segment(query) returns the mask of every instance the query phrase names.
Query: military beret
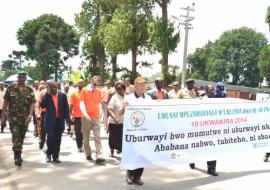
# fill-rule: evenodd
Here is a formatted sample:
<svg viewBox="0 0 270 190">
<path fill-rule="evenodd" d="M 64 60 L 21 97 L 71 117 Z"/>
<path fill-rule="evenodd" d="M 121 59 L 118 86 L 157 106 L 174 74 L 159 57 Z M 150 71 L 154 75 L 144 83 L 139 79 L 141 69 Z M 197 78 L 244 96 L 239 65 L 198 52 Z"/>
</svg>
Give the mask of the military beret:
<svg viewBox="0 0 270 190">
<path fill-rule="evenodd" d="M 19 75 L 27 75 L 26 71 L 21 70 L 16 73 Z"/>
</svg>

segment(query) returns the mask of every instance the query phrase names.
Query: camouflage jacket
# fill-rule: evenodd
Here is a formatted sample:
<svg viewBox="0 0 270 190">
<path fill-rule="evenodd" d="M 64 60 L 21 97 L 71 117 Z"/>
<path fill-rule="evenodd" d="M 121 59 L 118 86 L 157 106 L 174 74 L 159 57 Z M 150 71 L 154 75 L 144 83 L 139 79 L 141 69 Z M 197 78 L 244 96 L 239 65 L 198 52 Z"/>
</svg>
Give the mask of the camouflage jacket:
<svg viewBox="0 0 270 190">
<path fill-rule="evenodd" d="M 33 89 L 29 86 L 27 85 L 23 88 L 21 90 L 19 89 L 17 84 L 14 84 L 8 87 L 4 96 L 4 99 L 8 101 L 8 116 L 9 120 L 13 118 L 15 119 L 24 121 L 29 114 L 29 111 L 32 104 L 36 102 L 35 97 Z"/>
</svg>

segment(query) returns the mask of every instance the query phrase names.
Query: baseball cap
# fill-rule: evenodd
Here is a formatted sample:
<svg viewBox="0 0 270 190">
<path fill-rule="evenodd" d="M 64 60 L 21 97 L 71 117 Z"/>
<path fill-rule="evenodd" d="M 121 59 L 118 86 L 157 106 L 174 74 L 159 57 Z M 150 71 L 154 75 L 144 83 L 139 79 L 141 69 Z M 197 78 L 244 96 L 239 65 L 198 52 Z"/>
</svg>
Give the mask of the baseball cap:
<svg viewBox="0 0 270 190">
<path fill-rule="evenodd" d="M 186 81 L 186 83 L 190 82 L 194 82 L 194 79 L 190 78 L 189 77 Z"/>
<path fill-rule="evenodd" d="M 134 82 L 135 84 L 138 83 L 146 83 L 146 79 L 145 81 L 144 77 L 140 76 L 136 78 Z"/>
</svg>

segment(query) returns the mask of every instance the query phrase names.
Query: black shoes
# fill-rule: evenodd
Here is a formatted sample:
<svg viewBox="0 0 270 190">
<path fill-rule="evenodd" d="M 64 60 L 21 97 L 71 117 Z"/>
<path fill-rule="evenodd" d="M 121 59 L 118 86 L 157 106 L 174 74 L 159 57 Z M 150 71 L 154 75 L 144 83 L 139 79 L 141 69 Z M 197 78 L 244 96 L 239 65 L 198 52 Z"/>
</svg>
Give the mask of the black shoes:
<svg viewBox="0 0 270 190">
<path fill-rule="evenodd" d="M 86 159 L 90 161 L 92 161 L 93 160 L 91 156 L 86 156 Z"/>
<path fill-rule="evenodd" d="M 22 163 L 23 161 L 21 157 L 21 151 L 15 151 L 14 154 L 14 162 L 15 160 L 14 164 L 17 166 L 22 166 Z"/>
<path fill-rule="evenodd" d="M 191 169 L 195 169 L 195 163 L 190 163 L 189 165 Z"/>
<path fill-rule="evenodd" d="M 22 161 L 19 159 L 15 159 L 15 165 L 20 166 L 22 166 Z"/>
<path fill-rule="evenodd" d="M 92 161 L 94 159 L 90 156 L 86 156 L 86 160 Z"/>
<path fill-rule="evenodd" d="M 39 148 L 40 150 L 43 149 L 44 145 L 44 142 L 40 142 L 39 144 Z"/>
<path fill-rule="evenodd" d="M 126 175 L 126 181 L 128 185 L 131 185 L 133 182 L 132 176 L 127 172 Z"/>
<path fill-rule="evenodd" d="M 53 161 L 55 163 L 60 163 L 62 162 L 58 159 L 60 158 L 54 158 Z"/>
<path fill-rule="evenodd" d="M 270 155 L 270 153 L 266 153 L 263 159 L 265 161 L 263 162 L 268 162 L 268 159 Z"/>
<path fill-rule="evenodd" d="M 134 184 L 139 185 L 143 185 L 144 184 L 143 180 L 139 177 L 140 178 L 133 178 L 128 172 L 127 170 L 126 175 L 126 179 L 125 179 L 128 185 L 130 185 L 134 183 Z"/>
<path fill-rule="evenodd" d="M 47 163 L 50 163 L 52 160 L 51 155 L 47 155 L 46 160 Z M 58 159 L 60 158 L 53 158 L 53 162 L 56 163 L 60 163 L 62 162 Z"/>
<path fill-rule="evenodd" d="M 101 165 L 104 164 L 105 160 L 104 158 L 98 158 L 96 161 L 96 163 Z"/>
<path fill-rule="evenodd" d="M 50 163 L 51 161 L 51 156 L 47 155 L 46 160 L 47 163 Z"/>
<path fill-rule="evenodd" d="M 214 176 L 218 176 L 218 173 L 217 173 L 215 168 L 208 168 L 207 174 L 208 173 L 210 175 Z"/>
<path fill-rule="evenodd" d="M 140 178 L 136 178 L 138 179 L 134 179 L 133 182 L 137 185 L 143 185 L 144 183 L 142 179 Z"/>
<path fill-rule="evenodd" d="M 4 133 L 4 127 L 1 127 L 1 133 Z"/>
</svg>

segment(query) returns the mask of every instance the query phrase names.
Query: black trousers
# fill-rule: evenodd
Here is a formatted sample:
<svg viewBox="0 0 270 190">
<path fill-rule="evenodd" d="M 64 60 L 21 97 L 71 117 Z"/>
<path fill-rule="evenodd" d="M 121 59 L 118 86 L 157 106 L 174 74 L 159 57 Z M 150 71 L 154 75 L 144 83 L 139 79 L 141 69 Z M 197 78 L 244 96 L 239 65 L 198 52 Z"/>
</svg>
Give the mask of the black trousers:
<svg viewBox="0 0 270 190">
<path fill-rule="evenodd" d="M 141 177 L 143 172 L 144 168 L 137 168 L 139 169 L 131 170 L 127 170 L 128 174 L 132 177 L 134 178 L 132 179 L 137 179 Z"/>
<path fill-rule="evenodd" d="M 207 161 L 207 165 L 208 169 L 215 169 L 216 167 L 216 160 L 212 160 L 214 161 Z"/>
<path fill-rule="evenodd" d="M 75 119 L 74 117 L 75 132 L 76 139 L 76 143 L 78 148 L 82 148 L 83 143 L 83 139 L 81 125 L 81 119 L 80 117 L 76 117 Z"/>
<path fill-rule="evenodd" d="M 52 154 L 53 159 L 59 158 L 60 147 L 61 143 L 62 134 L 62 130 L 60 126 L 60 121 L 61 120 L 57 119 L 56 124 L 56 126 L 54 126 L 49 130 L 47 130 L 47 156 L 51 156 Z"/>
</svg>

